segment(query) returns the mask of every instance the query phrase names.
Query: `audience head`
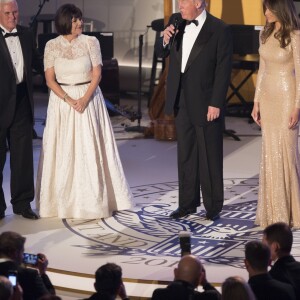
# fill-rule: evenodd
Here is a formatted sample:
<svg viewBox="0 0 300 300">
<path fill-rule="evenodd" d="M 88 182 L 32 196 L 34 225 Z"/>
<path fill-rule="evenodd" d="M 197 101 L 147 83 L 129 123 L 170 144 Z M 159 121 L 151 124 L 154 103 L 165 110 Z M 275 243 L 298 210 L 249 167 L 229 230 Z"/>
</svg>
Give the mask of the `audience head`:
<svg viewBox="0 0 300 300">
<path fill-rule="evenodd" d="M 64 4 L 57 10 L 54 21 L 55 23 L 55 27 L 58 34 L 63 35 L 67 35 L 71 34 L 72 28 L 72 22 L 77 20 L 78 19 L 82 19 L 82 13 L 80 9 L 74 5 L 72 4 Z"/>
<path fill-rule="evenodd" d="M 269 247 L 261 242 L 257 241 L 251 241 L 246 244 L 245 249 L 245 265 L 250 276 L 259 274 L 263 273 L 267 273 L 271 255 Z"/>
<path fill-rule="evenodd" d="M 1 276 L 0 277 L 0 299 L 3 300 L 9 300 L 13 294 L 13 288 L 11 283 L 8 279 L 7 277 Z"/>
<path fill-rule="evenodd" d="M 116 296 L 122 283 L 122 271 L 121 267 L 113 263 L 108 263 L 98 268 L 95 274 L 95 283 L 94 285 L 97 292 L 101 292 Z"/>
<path fill-rule="evenodd" d="M 15 232 L 8 231 L 0 234 L 0 257 L 3 257 L 8 258 L 12 260 L 18 264 L 21 264 L 23 260 L 24 246 L 26 239 L 26 238 Z"/>
<path fill-rule="evenodd" d="M 263 243 L 264 243 L 269 246 L 269 247 L 271 251 L 271 260 L 275 260 L 281 257 L 289 255 L 291 251 L 293 242 L 293 235 L 291 230 L 287 223 L 279 222 L 270 225 L 264 229 L 263 234 Z"/>
<path fill-rule="evenodd" d="M 256 299 L 253 292 L 247 282 L 241 277 L 237 276 L 232 276 L 234 277 L 229 277 L 223 282 L 222 287 L 222 300 L 254 300 Z"/>
<path fill-rule="evenodd" d="M 201 281 L 201 277 L 203 273 L 203 268 L 202 264 L 198 258 L 196 256 L 192 255 L 184 255 L 180 260 L 177 268 L 174 270 L 175 280 L 181 280 L 189 283 L 195 287 L 197 287 L 198 286 L 200 281 Z"/>
</svg>

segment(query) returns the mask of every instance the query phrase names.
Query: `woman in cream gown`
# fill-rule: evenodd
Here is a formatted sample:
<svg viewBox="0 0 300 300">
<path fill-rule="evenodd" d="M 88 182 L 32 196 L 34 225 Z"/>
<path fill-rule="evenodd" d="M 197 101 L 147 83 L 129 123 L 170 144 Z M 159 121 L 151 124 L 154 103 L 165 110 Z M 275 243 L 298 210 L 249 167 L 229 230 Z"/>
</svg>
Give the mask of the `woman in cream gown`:
<svg viewBox="0 0 300 300">
<path fill-rule="evenodd" d="M 80 10 L 72 4 L 66 4 L 58 9 L 55 20 L 57 31 L 60 35 L 47 43 L 44 55 L 44 65 L 47 84 L 51 91 L 48 106 L 46 126 L 44 132 L 38 171 L 36 194 L 40 217 L 78 218 L 87 219 L 103 218 L 111 216 L 113 211 L 128 209 L 132 207 L 132 196 L 124 174 L 110 121 L 99 85 L 102 61 L 99 43 L 96 38 L 82 34 L 82 15 Z"/>
<path fill-rule="evenodd" d="M 300 96 L 300 34 L 297 14 L 292 0 L 266 0 L 263 4 L 267 23 L 260 35 L 260 65 L 257 80 L 256 90 L 252 115 L 257 124 L 261 125 L 262 135 L 262 148 L 258 203 L 255 223 L 263 227 L 276 222 L 286 222 L 291 227 L 300 228 L 300 189 L 299 185 L 300 171 L 298 144 Z M 283 38 L 282 33 L 287 33 Z M 288 22 L 286 17 L 289 16 Z"/>
</svg>

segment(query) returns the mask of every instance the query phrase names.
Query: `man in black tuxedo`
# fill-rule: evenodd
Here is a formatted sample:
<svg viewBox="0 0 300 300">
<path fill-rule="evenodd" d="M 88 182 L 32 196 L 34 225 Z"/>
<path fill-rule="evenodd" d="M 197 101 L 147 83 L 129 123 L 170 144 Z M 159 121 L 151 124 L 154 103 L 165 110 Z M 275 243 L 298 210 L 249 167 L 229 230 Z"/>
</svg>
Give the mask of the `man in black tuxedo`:
<svg viewBox="0 0 300 300">
<path fill-rule="evenodd" d="M 296 295 L 296 299 L 300 299 L 300 262 L 296 261 L 294 257 L 291 255 L 291 251 L 293 243 L 293 234 L 288 224 L 281 222 L 277 222 L 266 227 L 263 232 L 263 242 L 270 247 L 271 253 L 271 259 L 274 263 L 271 267 L 269 273 L 273 278 L 278 280 L 282 282 L 288 283 L 292 285 L 295 291 Z"/>
<path fill-rule="evenodd" d="M 191 299 L 198 300 L 204 299 L 217 300 L 221 298 L 220 293 L 207 281 L 206 277 L 205 270 L 199 259 L 195 256 L 191 255 L 184 255 L 179 262 L 178 267 L 174 271 L 175 276 L 174 281 L 169 284 L 166 288 L 159 288 L 154 290 L 151 300 L 187 300 Z M 195 290 L 199 285 L 203 286 L 204 292 L 200 292 Z"/>
<path fill-rule="evenodd" d="M 36 300 L 45 295 L 55 294 L 55 290 L 49 278 L 46 273 L 48 261 L 45 255 L 39 254 L 39 258 L 37 264 L 28 268 L 22 264 L 23 259 L 24 247 L 26 239 L 22 236 L 15 232 L 11 232 L 7 231 L 0 234 L 0 274 L 7 277 L 10 270 L 17 271 L 17 279 L 23 291 L 23 300 Z"/>
<path fill-rule="evenodd" d="M 225 104 L 227 91 L 230 80 L 232 56 L 232 40 L 229 26 L 207 12 L 205 0 L 179 0 L 180 13 L 176 13 L 171 16 L 159 43 L 155 46 L 158 57 L 165 57 L 170 56 L 167 83 L 167 89 L 165 109 L 165 113 L 170 115 L 174 113 L 177 137 L 178 151 L 179 201 L 179 208 L 170 214 L 172 218 L 179 218 L 195 212 L 200 203 L 200 187 L 207 219 L 214 220 L 218 218 L 223 206 L 224 197 L 223 176 L 223 118 L 222 111 Z"/>
<path fill-rule="evenodd" d="M 270 274 L 268 274 L 268 267 L 271 255 L 269 247 L 261 242 L 257 241 L 251 241 L 246 244 L 245 249 L 245 265 L 247 270 L 249 274 L 249 278 L 248 282 L 251 288 L 255 295 L 257 300 L 266 300 L 264 299 L 281 300 L 283 299 L 288 300 L 296 300 L 296 296 L 293 288 L 290 284 L 284 283 L 272 278 Z"/>
<path fill-rule="evenodd" d="M 33 161 L 32 144 L 33 114 L 32 66 L 41 71 L 42 64 L 35 46 L 34 38 L 30 30 L 22 26 L 17 25 L 19 15 L 17 2 L 14 0 L 0 0 L 0 109 L 0 181 L 1 185 L 0 196 L 0 219 L 4 218 L 6 206 L 2 185 L 3 181 L 3 171 L 6 159 L 6 147 L 8 142 L 10 153 L 11 183 L 11 202 L 14 213 L 29 219 L 38 219 L 37 214 L 32 211 L 30 204 L 34 197 Z"/>
</svg>

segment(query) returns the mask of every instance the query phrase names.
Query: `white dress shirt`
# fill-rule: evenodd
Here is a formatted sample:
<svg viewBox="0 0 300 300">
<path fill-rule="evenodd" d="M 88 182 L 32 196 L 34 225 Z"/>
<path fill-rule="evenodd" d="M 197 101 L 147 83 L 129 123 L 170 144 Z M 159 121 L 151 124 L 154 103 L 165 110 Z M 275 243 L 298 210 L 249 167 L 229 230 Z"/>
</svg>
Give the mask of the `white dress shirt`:
<svg viewBox="0 0 300 300">
<path fill-rule="evenodd" d="M 182 55 L 181 72 L 184 73 L 185 69 L 189 56 L 194 44 L 197 37 L 201 30 L 206 19 L 207 13 L 206 15 L 206 10 L 205 10 L 195 19 L 198 20 L 198 26 L 197 26 L 193 23 L 188 24 L 190 25 L 186 25 L 183 37 L 182 51 Z"/>
<path fill-rule="evenodd" d="M 12 37 L 14 36 L 5 38 L 6 43 L 10 54 L 14 69 L 16 77 L 16 82 L 17 84 L 21 83 L 24 79 L 24 60 L 21 46 L 20 41 L 18 36 Z M 0 26 L 2 28 L 2 32 L 3 36 L 8 32 L 4 27 Z M 11 32 L 13 33 L 18 31 L 14 28 Z"/>
</svg>

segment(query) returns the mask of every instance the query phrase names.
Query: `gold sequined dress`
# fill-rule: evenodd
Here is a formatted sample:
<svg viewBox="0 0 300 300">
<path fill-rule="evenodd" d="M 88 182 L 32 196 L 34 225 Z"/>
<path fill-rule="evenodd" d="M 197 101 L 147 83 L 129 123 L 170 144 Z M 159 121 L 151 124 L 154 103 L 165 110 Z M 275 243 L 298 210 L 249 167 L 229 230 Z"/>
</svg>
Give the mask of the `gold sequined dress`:
<svg viewBox="0 0 300 300">
<path fill-rule="evenodd" d="M 288 128 L 289 121 L 292 112 L 295 107 L 300 107 L 300 31 L 295 31 L 291 36 L 291 42 L 285 49 L 281 48 L 278 40 L 272 34 L 264 44 L 261 43 L 259 50 L 260 58 L 260 65 L 258 75 L 254 102 L 259 102 L 261 122 L 262 138 L 262 150 L 260 171 L 258 204 L 255 223 L 263 227 L 276 222 L 286 222 L 292 227 L 300 228 L 300 190 L 299 186 L 300 178 L 300 170 L 298 146 L 298 138 L 299 126 L 292 130 Z"/>
</svg>

